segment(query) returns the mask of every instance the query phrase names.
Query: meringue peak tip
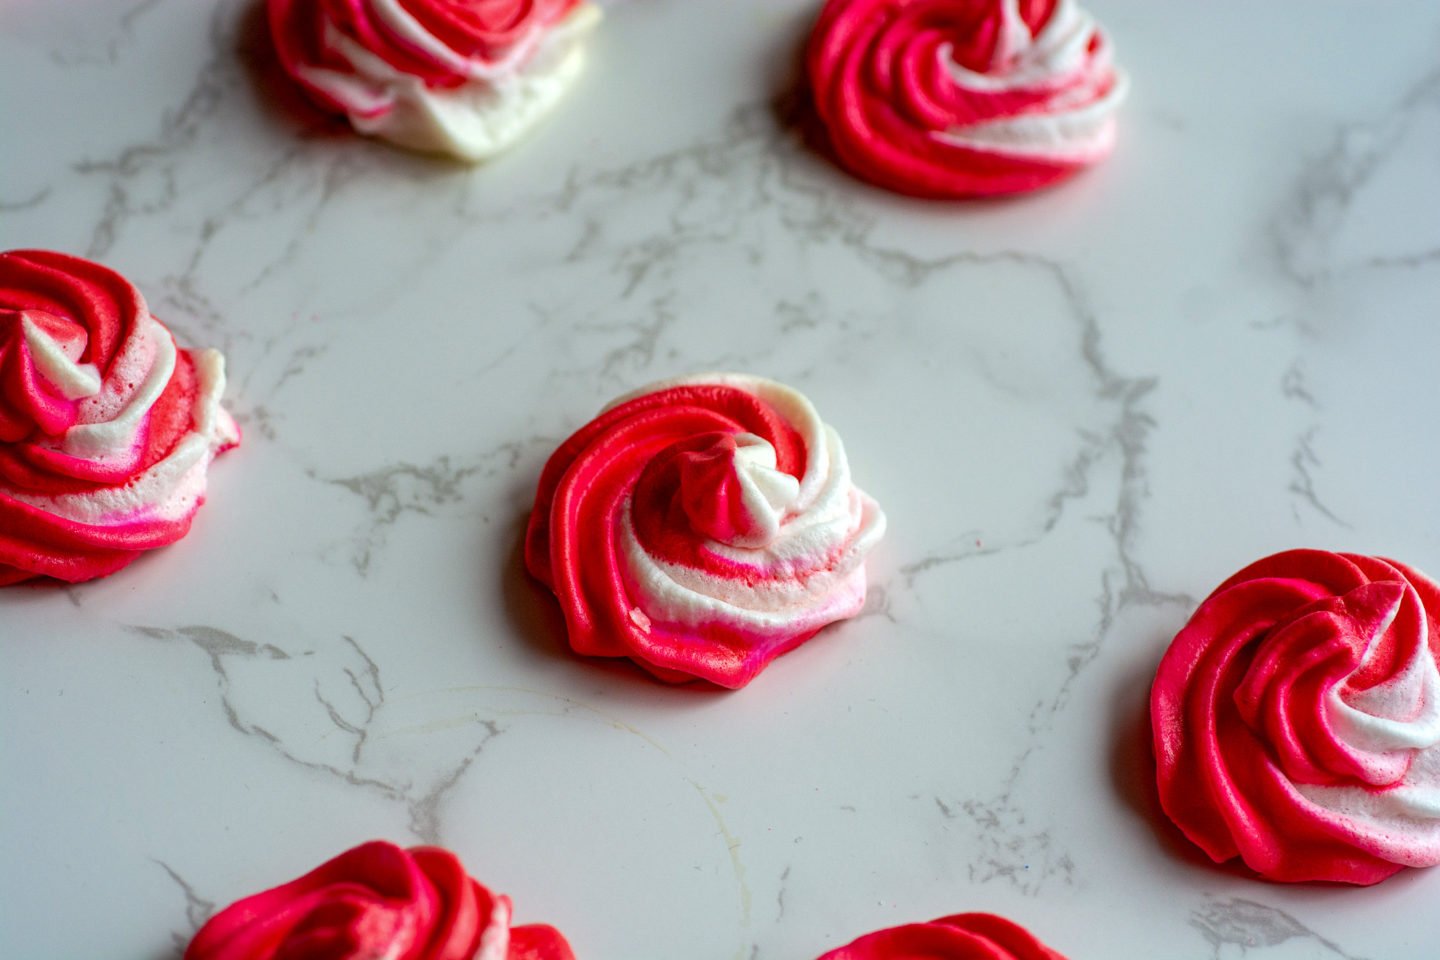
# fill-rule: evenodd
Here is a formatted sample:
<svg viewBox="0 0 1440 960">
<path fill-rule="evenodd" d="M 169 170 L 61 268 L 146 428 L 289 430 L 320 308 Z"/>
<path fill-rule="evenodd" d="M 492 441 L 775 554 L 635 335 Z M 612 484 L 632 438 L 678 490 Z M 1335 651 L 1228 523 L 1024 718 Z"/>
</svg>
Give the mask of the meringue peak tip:
<svg viewBox="0 0 1440 960">
<path fill-rule="evenodd" d="M 1336 611 L 1354 622 L 1364 633 L 1373 636 L 1384 632 L 1394 620 L 1409 588 L 1407 584 L 1397 581 L 1375 581 L 1363 585 L 1335 598 Z"/>
</svg>

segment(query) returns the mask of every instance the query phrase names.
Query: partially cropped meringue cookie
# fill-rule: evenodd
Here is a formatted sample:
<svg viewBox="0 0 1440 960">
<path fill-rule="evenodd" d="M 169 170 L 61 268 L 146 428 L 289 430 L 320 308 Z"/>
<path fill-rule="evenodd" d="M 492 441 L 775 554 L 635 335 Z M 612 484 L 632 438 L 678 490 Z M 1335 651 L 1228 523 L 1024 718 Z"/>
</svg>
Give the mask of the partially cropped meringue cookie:
<svg viewBox="0 0 1440 960">
<path fill-rule="evenodd" d="M 217 351 L 181 349 L 167 328 L 150 313 L 141 293 L 115 271 L 76 257 L 45 251 L 0 252 L 0 586 L 39 576 L 77 582 L 113 573 L 145 552 L 183 538 L 205 496 L 208 468 L 214 456 L 238 444 L 239 428 L 219 403 L 225 384 L 224 360 Z"/>
<path fill-rule="evenodd" d="M 840 162 L 859 177 L 896 192 L 941 199 L 1013 194 L 1045 187 L 1103 159 L 1114 147 L 1117 111 L 1126 94 L 1129 80 L 1114 64 L 1110 42 L 1095 20 L 1073 0 L 827 0 L 812 34 L 807 52 L 808 74 L 817 111 Z"/>
<path fill-rule="evenodd" d="M 568 942 L 559 931 L 545 924 L 513 926 L 511 898 L 493 892 L 470 876 L 455 854 L 437 847 L 402 848 L 384 841 L 373 841 L 348 850 L 295 880 L 237 901 L 207 920 L 183 953 L 186 960 L 576 960 Z"/>
<path fill-rule="evenodd" d="M 866 596 L 865 556 L 883 533 L 886 519 L 876 503 L 853 484 L 842 442 L 801 393 L 776 382 L 741 374 L 708 374 L 654 384 L 617 401 L 558 448 L 543 470 L 527 534 L 526 561 L 532 574 L 554 590 L 565 613 L 571 647 L 585 655 L 630 658 L 660 679 L 675 682 L 697 679 L 732 688 L 744 686 L 774 658 L 804 642 L 825 625 L 858 614 Z"/>
<path fill-rule="evenodd" d="M 284 69 L 323 107 L 346 115 L 357 130 L 418 151 L 447 154 L 472 163 L 489 159 L 523 136 L 552 109 L 578 77 L 584 60 L 584 41 L 601 16 L 597 6 L 584 0 L 268 0 L 271 31 Z"/>
<path fill-rule="evenodd" d="M 1286 882 L 1320 880 L 1372 885 L 1407 866 L 1440 865 L 1440 594 L 1438 584 L 1412 568 L 1379 557 L 1294 549 L 1256 562 L 1227 579 L 1205 600 L 1173 641 L 1156 672 L 1151 708 L 1160 800 L 1165 811 L 1186 836 L 1217 862 L 1237 858 L 1266 879 Z"/>
<path fill-rule="evenodd" d="M 905 924 L 867 934 L 844 946 L 826 953 L 818 960 L 1066 960 L 1062 955 L 1048 947 L 1022 926 L 1002 917 L 986 913 L 965 913 L 940 918 L 929 922 Z"/>
</svg>

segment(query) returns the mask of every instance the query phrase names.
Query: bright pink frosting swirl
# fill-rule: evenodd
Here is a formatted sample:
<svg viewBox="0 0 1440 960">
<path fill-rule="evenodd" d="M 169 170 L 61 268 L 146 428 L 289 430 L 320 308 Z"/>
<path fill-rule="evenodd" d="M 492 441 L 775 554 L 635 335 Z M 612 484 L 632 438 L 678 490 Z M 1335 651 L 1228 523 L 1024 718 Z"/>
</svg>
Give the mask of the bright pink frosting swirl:
<svg viewBox="0 0 1440 960">
<path fill-rule="evenodd" d="M 281 58 L 287 67 L 305 66 L 348 73 L 354 65 L 342 56 L 330 34 L 338 33 L 405 75 L 412 76 L 429 87 L 455 87 L 469 80 L 472 63 L 501 64 L 526 44 L 534 43 L 535 35 L 559 22 L 581 0 L 396 0 L 391 4 L 375 0 L 269 0 L 270 17 Z M 329 87 L 306 83 L 312 94 L 342 113 L 348 105 L 333 98 Z M 417 26 L 441 45 L 418 45 L 408 24 Z M 295 71 L 303 83 L 308 78 L 304 71 Z"/>
<path fill-rule="evenodd" d="M 893 191 L 930 198 L 958 198 L 1017 193 L 1043 187 L 1102 159 L 1112 150 L 1115 134 L 1114 115 L 1128 84 L 1113 64 L 1109 42 L 1094 20 L 1071 0 L 828 0 L 814 29 L 808 49 L 808 73 L 817 109 L 839 160 L 857 176 Z"/>
<path fill-rule="evenodd" d="M 664 681 L 697 679 L 732 688 L 747 684 L 774 658 L 807 640 L 826 624 L 858 614 L 867 593 L 863 559 L 885 528 L 879 507 L 851 483 L 842 443 L 801 394 L 773 381 L 736 374 L 708 374 L 654 385 L 618 401 L 556 449 L 541 475 L 526 541 L 526 562 L 533 575 L 553 589 L 562 604 L 573 650 L 591 656 L 628 657 Z"/>
<path fill-rule="evenodd" d="M 1172 643 L 1158 669 L 1150 701 L 1160 796 L 1165 811 L 1184 833 L 1218 863 L 1237 857 L 1266 879 L 1280 881 L 1324 880 L 1375 884 L 1404 867 L 1440 864 L 1440 639 L 1436 635 L 1440 588 L 1423 574 L 1393 561 L 1358 555 L 1297 549 L 1263 559 L 1230 577 L 1207 598 Z"/>
<path fill-rule="evenodd" d="M 435 847 L 403 848 L 377 840 L 353 848 L 294 881 L 238 901 L 214 916 L 200 929 L 184 953 L 184 960 L 575 960 L 570 947 L 559 931 L 546 925 L 511 926 L 511 902 L 507 896 L 494 894 L 469 876 L 455 855 Z"/>
<path fill-rule="evenodd" d="M 237 444 L 239 433 L 232 419 L 218 404 L 224 385 L 224 361 L 217 352 L 180 350 L 168 330 L 151 315 L 140 293 L 116 272 L 91 262 L 51 251 L 0 252 L 0 585 L 44 575 L 73 583 L 112 573 L 145 552 L 184 537 L 205 494 L 207 467 L 215 454 Z"/>
<path fill-rule="evenodd" d="M 827 953 L 818 960 L 1066 960 L 1062 955 L 1048 948 L 1022 927 L 1002 917 L 985 913 L 966 913 L 939 918 L 931 922 L 902 925 L 868 934 L 847 945 Z"/>
</svg>

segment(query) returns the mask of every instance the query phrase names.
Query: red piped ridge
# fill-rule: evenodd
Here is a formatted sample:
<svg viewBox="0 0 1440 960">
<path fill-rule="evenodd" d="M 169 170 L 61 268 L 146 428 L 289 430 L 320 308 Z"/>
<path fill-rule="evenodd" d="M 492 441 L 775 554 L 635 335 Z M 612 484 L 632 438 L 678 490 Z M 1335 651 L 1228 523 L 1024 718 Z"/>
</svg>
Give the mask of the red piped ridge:
<svg viewBox="0 0 1440 960">
<path fill-rule="evenodd" d="M 1227 579 L 1203 602 L 1171 644 L 1158 668 L 1150 699 L 1160 803 L 1181 831 L 1218 863 L 1238 858 L 1265 879 L 1286 882 L 1319 880 L 1371 885 L 1406 867 L 1440 864 L 1440 639 L 1436 635 L 1440 587 L 1421 573 L 1394 561 L 1369 556 L 1297 549 L 1262 559 Z"/>
<path fill-rule="evenodd" d="M 84 259 L 46 251 L 0 252 L 0 586 L 42 576 L 76 582 L 112 573 L 146 552 L 184 537 L 205 494 L 210 459 L 239 442 L 239 432 L 231 416 L 218 405 L 225 381 L 223 360 L 217 352 L 181 350 L 135 288 L 115 271 Z"/>
<path fill-rule="evenodd" d="M 567 940 L 549 925 L 511 926 L 512 903 L 507 896 L 495 894 L 469 876 L 454 854 L 436 847 L 401 848 L 385 841 L 372 841 L 345 852 L 298 879 L 238 901 L 214 916 L 199 930 L 184 953 L 184 960 L 533 960 L 576 960 Z"/>
</svg>

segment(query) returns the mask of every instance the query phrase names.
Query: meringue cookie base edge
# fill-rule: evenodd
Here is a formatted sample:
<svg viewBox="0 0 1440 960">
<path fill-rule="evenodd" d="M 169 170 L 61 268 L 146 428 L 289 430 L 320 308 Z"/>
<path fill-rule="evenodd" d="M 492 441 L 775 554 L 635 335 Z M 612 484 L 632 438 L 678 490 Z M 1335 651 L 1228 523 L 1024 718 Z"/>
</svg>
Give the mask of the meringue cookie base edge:
<svg viewBox="0 0 1440 960">
<path fill-rule="evenodd" d="M 903 170 L 847 146 L 821 121 L 824 143 L 842 170 L 855 179 L 891 193 L 920 200 L 959 202 L 1009 199 L 1060 187 L 1101 164 L 1113 154 L 1120 126 L 1114 113 L 1129 95 L 1129 76 L 1117 69 L 1115 87 L 1101 102 L 1072 116 L 1020 116 L 927 133 L 931 140 L 953 150 L 952 165 L 942 168 L 930 160 L 917 158 Z"/>
<path fill-rule="evenodd" d="M 349 53 L 352 60 L 361 60 L 369 80 L 386 86 L 389 101 L 371 109 L 351 108 L 346 113 L 356 131 L 417 152 L 448 156 L 474 165 L 493 158 L 524 137 L 550 113 L 580 76 L 585 60 L 584 40 L 603 16 L 598 5 L 584 1 L 540 40 L 532 59 L 512 75 L 480 76 L 451 89 L 430 88 L 420 79 L 397 71 L 380 59 L 357 48 Z M 328 93 L 339 103 L 365 102 L 369 95 L 346 95 L 352 80 L 333 71 L 308 66 L 300 71 L 305 82 Z"/>
</svg>

